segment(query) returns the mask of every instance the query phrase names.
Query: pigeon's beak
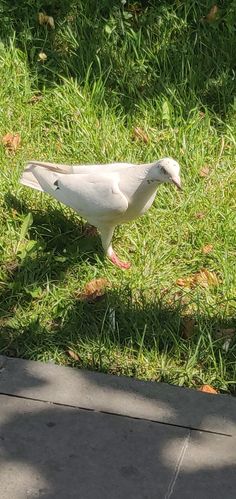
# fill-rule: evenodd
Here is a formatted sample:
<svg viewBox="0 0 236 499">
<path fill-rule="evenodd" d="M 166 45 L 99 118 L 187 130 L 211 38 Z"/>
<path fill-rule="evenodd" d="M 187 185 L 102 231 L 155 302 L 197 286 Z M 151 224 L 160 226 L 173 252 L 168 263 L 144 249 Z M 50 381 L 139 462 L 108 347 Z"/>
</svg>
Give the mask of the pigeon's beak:
<svg viewBox="0 0 236 499">
<path fill-rule="evenodd" d="M 172 177 L 172 181 L 178 189 L 182 191 L 183 190 L 181 186 L 181 182 L 179 177 Z"/>
</svg>

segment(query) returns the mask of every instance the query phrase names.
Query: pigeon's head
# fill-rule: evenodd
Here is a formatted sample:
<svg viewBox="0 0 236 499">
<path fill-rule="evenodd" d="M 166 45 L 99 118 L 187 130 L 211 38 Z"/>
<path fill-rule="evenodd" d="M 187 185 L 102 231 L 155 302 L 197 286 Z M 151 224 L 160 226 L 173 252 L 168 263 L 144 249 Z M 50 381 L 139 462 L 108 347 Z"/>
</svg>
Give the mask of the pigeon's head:
<svg viewBox="0 0 236 499">
<path fill-rule="evenodd" d="M 180 169 L 178 162 L 171 158 L 167 157 L 158 161 L 156 166 L 158 167 L 158 180 L 161 182 L 166 182 L 173 183 L 175 184 L 177 188 L 181 190 Z"/>
</svg>

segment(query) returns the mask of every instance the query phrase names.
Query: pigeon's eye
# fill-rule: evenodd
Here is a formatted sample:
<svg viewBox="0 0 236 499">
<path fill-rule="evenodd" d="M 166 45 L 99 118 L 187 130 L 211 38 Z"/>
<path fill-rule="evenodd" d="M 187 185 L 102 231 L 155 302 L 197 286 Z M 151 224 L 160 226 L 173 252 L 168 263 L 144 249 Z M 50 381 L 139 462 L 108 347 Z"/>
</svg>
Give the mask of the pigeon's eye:
<svg viewBox="0 0 236 499">
<path fill-rule="evenodd" d="M 163 173 L 165 176 L 167 173 L 165 169 L 166 168 L 161 167 L 160 169 L 161 173 Z"/>
</svg>

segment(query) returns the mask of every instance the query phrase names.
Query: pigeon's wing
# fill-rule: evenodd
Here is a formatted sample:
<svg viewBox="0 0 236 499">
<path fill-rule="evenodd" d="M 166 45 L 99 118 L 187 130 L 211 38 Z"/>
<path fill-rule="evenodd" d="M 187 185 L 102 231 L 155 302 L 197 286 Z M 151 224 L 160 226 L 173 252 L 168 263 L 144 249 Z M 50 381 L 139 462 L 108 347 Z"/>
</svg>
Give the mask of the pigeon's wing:
<svg viewBox="0 0 236 499">
<path fill-rule="evenodd" d="M 66 174 L 84 174 L 86 173 L 91 174 L 97 172 L 101 173 L 114 172 L 122 170 L 134 166 L 130 163 L 121 163 L 99 164 L 92 164 L 70 165 L 54 163 L 46 162 L 34 161 L 30 161 L 27 165 L 25 171 L 31 171 L 31 168 L 35 166 L 40 166 L 48 170 Z"/>
<path fill-rule="evenodd" d="M 93 174 L 62 174 L 55 171 L 48 170 L 39 166 L 35 166 L 32 173 L 40 185 L 42 190 L 50 194 L 59 201 L 69 206 L 78 212 L 83 217 L 95 225 L 115 220 L 117 216 L 125 212 L 128 207 L 128 201 L 119 188 L 119 173 Z"/>
<path fill-rule="evenodd" d="M 104 174 L 115 172 L 121 172 L 128 169 L 132 166 L 134 166 L 129 163 L 115 163 L 99 165 L 96 164 L 92 165 L 70 165 L 54 163 L 35 161 L 31 161 L 27 163 L 27 164 L 22 174 L 20 181 L 22 184 L 30 187 L 40 191 L 44 191 L 42 187 L 34 174 L 36 167 L 46 170 L 44 171 L 59 173 L 69 175 L 88 174 L 92 174 L 98 173 L 99 175 Z"/>
<path fill-rule="evenodd" d="M 99 174 L 101 174 L 109 172 L 109 173 L 114 172 L 118 172 L 125 169 L 129 168 L 133 165 L 129 163 L 112 163 L 108 164 L 103 164 L 83 165 L 75 165 L 71 166 L 73 173 L 79 174 L 83 173 L 87 173 L 91 174 L 92 173 L 99 172 Z"/>
</svg>

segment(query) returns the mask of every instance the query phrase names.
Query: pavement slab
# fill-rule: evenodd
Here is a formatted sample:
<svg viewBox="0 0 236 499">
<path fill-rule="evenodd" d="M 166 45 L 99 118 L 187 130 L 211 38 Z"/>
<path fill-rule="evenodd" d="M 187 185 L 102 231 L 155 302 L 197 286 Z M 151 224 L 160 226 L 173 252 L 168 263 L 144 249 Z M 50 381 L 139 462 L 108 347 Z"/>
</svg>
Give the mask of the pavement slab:
<svg viewBox="0 0 236 499">
<path fill-rule="evenodd" d="M 180 426 L 231 435 L 236 435 L 236 399 L 227 395 L 215 395 L 203 393 L 192 389 L 178 387 L 162 383 L 141 381 L 126 377 L 105 374 L 56 365 L 52 363 L 42 363 L 28 360 L 2 357 L 0 373 L 0 393 L 11 394 L 34 399 L 69 405 L 81 408 L 99 411 Z"/>
<path fill-rule="evenodd" d="M 175 480 L 172 495 L 172 499 L 203 499 L 230 499 L 236 496 L 236 438 L 202 432 L 191 432 L 190 438 Z M 174 442 L 173 440 L 168 451 L 166 447 L 167 459 L 171 453 L 172 445 L 174 447 Z"/>
<path fill-rule="evenodd" d="M 125 499 L 154 499 L 165 496 L 174 473 L 176 465 L 187 435 L 187 430 L 146 421 L 137 420 L 36 401 L 0 395 L 1 408 L 0 425 L 1 458 L 0 464 L 1 499 L 31 499 L 40 497 L 50 499 Z M 171 452 L 162 463 L 162 455 L 170 444 Z"/>
<path fill-rule="evenodd" d="M 236 481 L 236 399 L 227 395 L 212 395 L 160 383 L 144 382 L 128 378 L 108 375 L 32 361 L 2 357 L 0 359 L 0 499 L 127 499 L 222 499 L 235 499 Z"/>
</svg>

